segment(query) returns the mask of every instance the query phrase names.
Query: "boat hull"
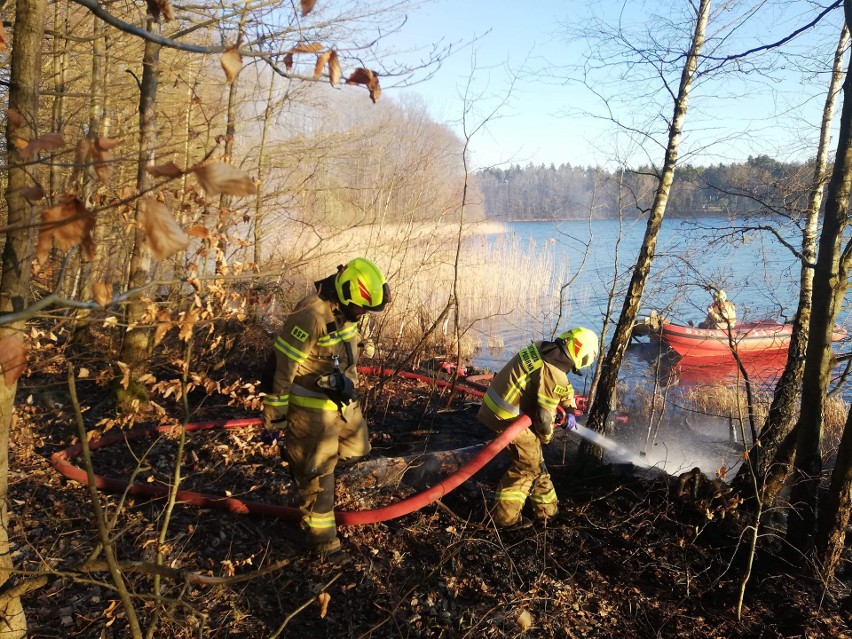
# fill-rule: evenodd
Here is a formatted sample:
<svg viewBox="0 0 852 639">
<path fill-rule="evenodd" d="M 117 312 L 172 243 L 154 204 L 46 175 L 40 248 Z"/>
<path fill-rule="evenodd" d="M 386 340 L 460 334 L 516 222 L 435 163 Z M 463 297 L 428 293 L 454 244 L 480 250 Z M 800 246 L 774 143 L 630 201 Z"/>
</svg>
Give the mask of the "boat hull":
<svg viewBox="0 0 852 639">
<path fill-rule="evenodd" d="M 738 323 L 729 336 L 728 331 L 719 329 L 704 329 L 667 323 L 662 327 L 661 337 L 677 354 L 683 357 L 706 359 L 733 358 L 732 345 L 741 356 L 750 356 L 786 350 L 789 346 L 793 325 L 764 321 L 760 322 Z"/>
</svg>

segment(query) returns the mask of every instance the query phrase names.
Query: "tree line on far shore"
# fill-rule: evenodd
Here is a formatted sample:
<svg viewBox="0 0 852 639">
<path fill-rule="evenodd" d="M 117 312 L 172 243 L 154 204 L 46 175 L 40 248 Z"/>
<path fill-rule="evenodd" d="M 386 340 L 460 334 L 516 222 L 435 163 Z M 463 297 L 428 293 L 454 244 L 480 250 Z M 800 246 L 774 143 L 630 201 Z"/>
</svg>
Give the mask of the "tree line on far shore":
<svg viewBox="0 0 852 639">
<path fill-rule="evenodd" d="M 477 185 L 481 191 L 484 211 L 488 218 L 506 220 L 586 219 L 590 216 L 597 219 L 613 219 L 646 211 L 651 205 L 659 171 L 650 165 L 628 170 L 609 170 L 604 168 L 575 166 L 566 163 L 559 166 L 529 164 L 523 167 L 517 164 L 504 168 L 489 168 L 477 173 Z M 813 172 L 812 162 L 791 163 L 780 162 L 766 155 L 748 157 L 746 162 L 703 166 L 683 165 L 678 168 L 678 178 L 673 186 L 668 205 L 668 217 L 721 216 L 743 216 L 769 209 L 783 201 L 789 211 L 804 208 L 807 202 L 804 176 Z"/>
</svg>

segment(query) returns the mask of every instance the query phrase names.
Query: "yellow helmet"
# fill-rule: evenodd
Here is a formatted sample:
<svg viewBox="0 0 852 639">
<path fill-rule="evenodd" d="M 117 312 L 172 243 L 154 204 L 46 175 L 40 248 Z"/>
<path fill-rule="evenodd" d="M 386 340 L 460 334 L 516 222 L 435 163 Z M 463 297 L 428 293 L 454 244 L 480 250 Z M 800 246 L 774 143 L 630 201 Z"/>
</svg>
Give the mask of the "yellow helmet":
<svg viewBox="0 0 852 639">
<path fill-rule="evenodd" d="M 558 336 L 557 341 L 564 353 L 574 364 L 575 370 L 579 371 L 589 366 L 597 359 L 599 348 L 598 337 L 592 330 L 582 327 L 577 327 L 569 331 L 563 333 Z"/>
<path fill-rule="evenodd" d="M 345 306 L 353 305 L 368 311 L 380 312 L 391 298 L 390 290 L 384 276 L 378 267 L 368 259 L 359 257 L 352 260 L 344 267 L 339 267 L 339 271 L 335 278 L 335 285 L 339 300 Z"/>
<path fill-rule="evenodd" d="M 723 303 L 727 300 L 727 296 L 725 292 L 726 291 L 719 289 L 721 290 L 718 290 L 715 296 L 715 300 L 719 303 Z"/>
</svg>

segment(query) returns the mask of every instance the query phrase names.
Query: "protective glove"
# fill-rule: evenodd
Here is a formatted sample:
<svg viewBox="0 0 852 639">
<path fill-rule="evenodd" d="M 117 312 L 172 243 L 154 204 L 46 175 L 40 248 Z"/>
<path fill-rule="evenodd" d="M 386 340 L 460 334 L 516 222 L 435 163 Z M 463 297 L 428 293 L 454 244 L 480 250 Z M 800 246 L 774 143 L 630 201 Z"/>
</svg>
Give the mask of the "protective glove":
<svg viewBox="0 0 852 639">
<path fill-rule="evenodd" d="M 564 428 L 567 430 L 576 430 L 577 424 L 576 417 L 574 413 L 568 412 L 565 418 Z"/>
<path fill-rule="evenodd" d="M 538 437 L 542 444 L 548 444 L 552 440 L 554 432 L 552 428 L 549 432 L 545 434 L 541 433 L 536 433 Z"/>
<path fill-rule="evenodd" d="M 368 359 L 372 359 L 375 355 L 376 348 L 374 343 L 370 338 L 360 344 L 361 350 L 360 354 L 364 357 Z"/>
</svg>

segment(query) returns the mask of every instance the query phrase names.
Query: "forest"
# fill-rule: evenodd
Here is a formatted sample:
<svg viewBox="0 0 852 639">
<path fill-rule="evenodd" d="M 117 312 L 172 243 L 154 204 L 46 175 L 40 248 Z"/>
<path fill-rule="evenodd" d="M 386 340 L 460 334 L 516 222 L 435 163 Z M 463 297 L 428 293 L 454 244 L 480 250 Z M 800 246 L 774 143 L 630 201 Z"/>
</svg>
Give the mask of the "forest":
<svg viewBox="0 0 852 639">
<path fill-rule="evenodd" d="M 640 215 L 650 208 L 653 196 L 656 168 L 652 166 L 640 166 L 614 172 L 600 167 L 579 167 L 568 164 L 544 166 L 529 164 L 523 167 L 516 165 L 505 168 L 489 168 L 475 174 L 477 184 L 482 194 L 483 207 L 489 219 L 515 220 L 612 219 L 627 215 Z M 790 209 L 798 208 L 794 198 L 798 195 L 798 207 L 805 207 L 807 201 L 803 193 L 807 182 L 805 177 L 813 172 L 812 163 L 781 163 L 765 155 L 748 158 L 746 162 L 705 166 L 682 165 L 678 167 L 678 179 L 672 188 L 667 206 L 667 216 L 679 218 L 710 216 L 741 217 L 760 214 L 784 195 Z M 629 212 L 619 208 L 618 189 L 629 189 L 637 195 Z"/>
<path fill-rule="evenodd" d="M 832 391 L 849 360 L 832 351 L 832 333 L 845 304 L 850 267 L 849 196 L 852 183 L 852 76 L 847 74 L 852 0 L 804 4 L 781 38 L 742 51 L 738 28 L 768 20 L 764 2 L 711 5 L 710 0 L 654 9 L 636 32 L 597 22 L 588 26 L 584 69 L 622 80 L 608 106 L 638 87 L 654 118 L 640 124 L 612 120 L 654 159 L 622 170 L 530 166 L 473 170 L 469 143 L 499 111 L 480 110 L 477 95 L 465 95 L 456 127 L 435 121 L 423 100 L 394 97 L 393 88 L 428 81 L 459 48 L 442 40 L 406 59 L 384 46 L 389 35 L 407 36 L 407 15 L 422 3 L 407 0 L 181 3 L 168 0 L 18 0 L 0 3 L 3 185 L 0 218 L 0 639 L 204 637 L 578 637 L 767 638 L 852 636 L 852 412 Z M 755 233 L 790 250 L 799 290 L 784 367 L 772 394 L 756 393 L 731 332 L 728 345 L 739 376 L 727 389 L 724 418 L 738 433 L 738 467 L 673 474 L 612 459 L 604 444 L 618 435 L 642 437 L 659 418 L 665 389 L 640 388 L 637 403 L 626 407 L 620 372 L 654 263 L 657 237 L 666 217 L 708 214 L 752 219 L 721 230 L 727 242 L 748 241 Z M 494 514 L 502 483 L 531 417 L 523 414 L 498 434 L 477 417 L 494 372 L 468 366 L 475 352 L 500 348 L 499 338 L 482 343 L 476 330 L 497 316 L 532 324 L 543 296 L 556 308 L 555 335 L 572 327 L 571 279 L 558 266 L 524 249 L 486 241 L 501 220 L 624 216 L 646 221 L 642 246 L 601 283 L 608 302 L 582 359 L 589 383 L 574 433 L 558 428 L 534 441 L 545 460 L 533 472 L 552 481 L 553 513 L 524 528 L 498 526 Z M 756 154 L 746 162 L 702 167 L 689 162 L 682 136 L 718 78 L 771 77 L 800 35 L 827 34 L 796 72 L 824 109 L 806 129 L 810 160 L 796 165 Z M 305 471 L 332 484 L 298 484 L 292 445 L 296 418 L 279 432 L 266 423 L 268 406 L 297 402 L 269 390 L 265 364 L 276 353 L 327 371 L 300 401 L 330 418 L 331 472 Z M 343 409 L 361 409 L 369 429 L 363 459 L 342 459 Z M 287 322 L 305 310 L 305 300 L 328 302 L 332 321 L 312 321 L 316 347 L 299 351 L 309 332 Z M 316 528 L 337 533 L 346 564 L 312 552 L 308 537 Z M 340 399 L 339 360 L 322 350 L 356 340 L 359 357 L 348 347 L 349 394 Z M 345 275 L 359 257 L 375 261 L 371 285 Z M 686 418 L 655 426 L 691 433 Z M 333 501 L 330 513 L 304 505 L 314 498 Z"/>
</svg>

